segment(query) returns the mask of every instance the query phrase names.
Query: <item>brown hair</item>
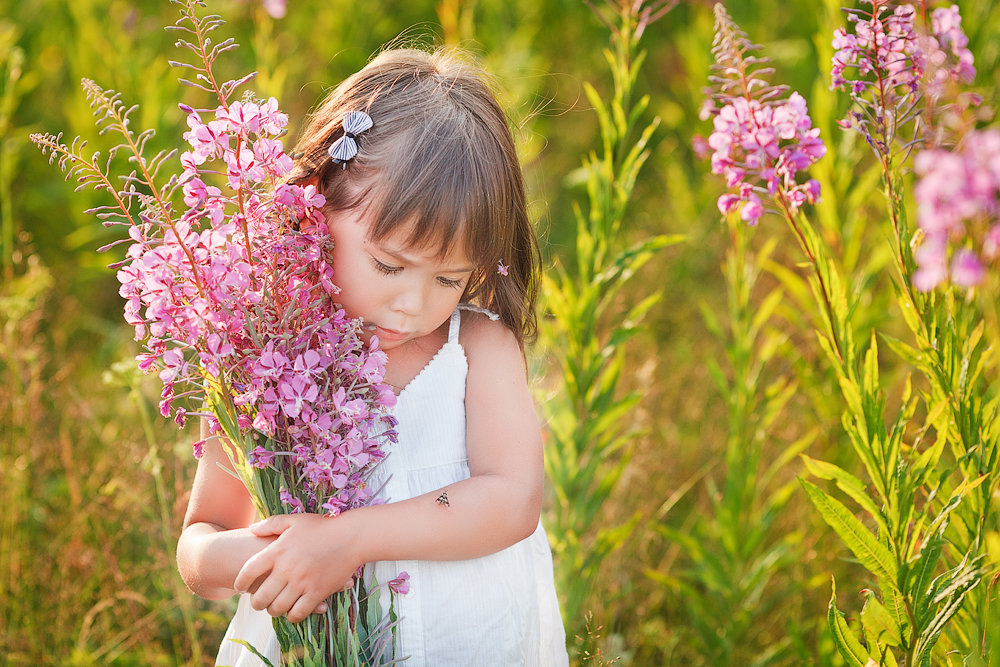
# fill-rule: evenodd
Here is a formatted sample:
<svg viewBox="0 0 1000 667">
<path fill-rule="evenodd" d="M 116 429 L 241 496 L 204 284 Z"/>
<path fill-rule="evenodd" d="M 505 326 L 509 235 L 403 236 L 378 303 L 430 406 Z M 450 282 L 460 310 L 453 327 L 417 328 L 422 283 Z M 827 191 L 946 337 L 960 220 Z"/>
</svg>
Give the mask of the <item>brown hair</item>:
<svg viewBox="0 0 1000 667">
<path fill-rule="evenodd" d="M 331 211 L 365 205 L 375 213 L 370 235 L 376 242 L 391 233 L 397 224 L 414 222 L 411 242 L 419 247 L 438 243 L 444 257 L 457 239 L 464 242 L 465 252 L 476 266 L 462 299 L 495 311 L 523 345 L 534 337 L 537 325 L 534 307 L 540 276 L 540 261 L 537 237 L 527 214 L 523 180 L 508 122 L 481 70 L 453 52 L 395 49 L 382 52 L 360 71 L 335 88 L 311 116 L 296 150 L 301 154 L 292 177 L 294 183 L 317 177 Z M 347 111 L 363 110 L 373 119 L 373 127 L 357 137 L 358 155 L 343 165 L 334 164 L 327 152 L 331 142 L 343 135 L 342 120 Z M 500 275 L 496 267 L 502 262 L 509 267 L 507 276 Z"/>
</svg>

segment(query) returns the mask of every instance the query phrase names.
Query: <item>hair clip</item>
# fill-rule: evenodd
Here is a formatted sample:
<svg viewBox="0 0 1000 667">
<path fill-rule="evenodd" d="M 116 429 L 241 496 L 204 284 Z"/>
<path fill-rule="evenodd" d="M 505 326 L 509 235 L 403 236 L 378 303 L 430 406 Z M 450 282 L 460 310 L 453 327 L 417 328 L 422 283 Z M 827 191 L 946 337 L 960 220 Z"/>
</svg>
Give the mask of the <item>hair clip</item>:
<svg viewBox="0 0 1000 667">
<path fill-rule="evenodd" d="M 342 164 L 346 169 L 346 162 L 354 158 L 358 154 L 357 136 L 374 126 L 371 117 L 363 111 L 349 111 L 343 117 L 342 126 L 345 133 L 333 142 L 327 151 L 335 164 Z"/>
<path fill-rule="evenodd" d="M 497 273 L 503 276 L 508 276 L 509 266 L 504 264 L 502 260 L 497 264 Z"/>
</svg>

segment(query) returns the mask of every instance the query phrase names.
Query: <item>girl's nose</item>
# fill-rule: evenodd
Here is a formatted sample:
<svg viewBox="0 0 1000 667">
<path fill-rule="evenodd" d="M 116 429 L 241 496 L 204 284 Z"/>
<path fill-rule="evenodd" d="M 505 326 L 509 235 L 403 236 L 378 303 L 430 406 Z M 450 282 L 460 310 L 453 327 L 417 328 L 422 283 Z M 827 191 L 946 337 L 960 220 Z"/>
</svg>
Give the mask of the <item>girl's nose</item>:
<svg viewBox="0 0 1000 667">
<path fill-rule="evenodd" d="M 424 296 L 419 286 L 408 286 L 397 293 L 392 303 L 392 308 L 398 312 L 411 316 L 418 314 L 421 310 L 423 304 Z"/>
</svg>

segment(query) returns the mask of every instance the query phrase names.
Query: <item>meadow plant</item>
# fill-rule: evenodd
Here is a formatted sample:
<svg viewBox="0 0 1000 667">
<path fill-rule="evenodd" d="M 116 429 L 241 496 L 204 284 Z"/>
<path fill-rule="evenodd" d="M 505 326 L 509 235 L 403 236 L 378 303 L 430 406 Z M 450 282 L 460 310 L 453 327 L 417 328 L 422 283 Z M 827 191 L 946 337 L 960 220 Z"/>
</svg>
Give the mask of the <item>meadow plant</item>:
<svg viewBox="0 0 1000 667">
<path fill-rule="evenodd" d="M 673 3 L 664 1 L 622 0 L 608 3 L 610 19 L 593 7 L 611 31 L 611 48 L 603 52 L 612 72 L 614 89 L 608 101 L 589 84 L 585 84 L 586 95 L 598 115 L 602 147 L 584 160 L 588 210 L 576 205 L 576 257 L 565 264 L 558 262 L 543 275 L 540 341 L 559 362 L 558 384 L 540 401 L 548 426 L 544 463 L 555 498 L 548 524 L 567 635 L 585 637 L 584 623 L 592 585 L 603 561 L 629 538 L 639 518 L 635 516 L 621 525 L 600 525 L 601 513 L 626 469 L 637 431 L 628 415 L 640 402 L 640 392 L 620 393 L 619 386 L 625 361 L 625 343 L 638 332 L 643 318 L 660 297 L 659 291 L 649 294 L 623 314 L 615 311 L 623 287 L 657 251 L 679 239 L 660 235 L 627 246 L 623 245 L 625 213 L 639 172 L 650 154 L 648 144 L 659 121 L 645 123 L 634 137 L 639 122 L 649 103 L 648 96 L 632 101 L 635 81 L 645 55 L 637 49 L 644 30 L 669 10 Z"/>
<path fill-rule="evenodd" d="M 789 405 L 799 386 L 790 374 L 781 374 L 781 350 L 789 337 L 770 322 L 784 295 L 780 287 L 763 288 L 761 267 L 769 262 L 777 244 L 774 238 L 758 251 L 752 250 L 750 229 L 734 215 L 725 217 L 731 243 L 724 262 L 727 308 L 722 314 L 704 305 L 703 314 L 708 328 L 722 348 L 722 354 L 706 362 L 726 406 L 726 447 L 704 478 L 709 505 L 691 525 L 676 527 L 664 523 L 657 527 L 667 541 L 678 546 L 684 555 L 673 567 L 648 572 L 649 576 L 677 594 L 678 603 L 686 606 L 691 623 L 681 640 L 687 649 L 708 664 L 757 665 L 778 663 L 789 658 L 797 638 L 788 628 L 805 633 L 805 623 L 788 623 L 793 612 L 787 590 L 776 583 L 790 576 L 789 568 L 802 557 L 801 531 L 782 532 L 779 527 L 796 482 L 782 478 L 782 472 L 814 438 L 815 430 L 781 447 L 772 461 L 764 457 L 764 446 L 779 441 L 778 429 L 788 417 Z"/>
<path fill-rule="evenodd" d="M 771 322 L 784 296 L 780 287 L 765 287 L 760 280 L 761 267 L 772 261 L 776 238 L 758 250 L 752 249 L 750 229 L 768 211 L 797 212 L 804 204 L 816 201 L 821 188 L 815 179 L 804 179 L 805 170 L 826 152 L 818 130 L 812 127 L 804 98 L 766 80 L 773 70 L 720 5 L 716 5 L 713 73 L 701 117 L 713 117 L 713 131 L 708 140 L 712 172 L 723 176 L 730 191 L 717 198 L 718 209 L 723 213 L 730 242 L 725 261 L 726 311 L 702 308 L 709 329 L 724 349 L 718 360 L 708 359 L 709 370 L 725 402 L 727 418 L 726 448 L 717 468 L 704 476 L 710 511 L 694 524 L 679 528 L 662 525 L 658 529 L 669 542 L 679 545 L 685 556 L 673 570 L 650 572 L 650 576 L 678 593 L 692 620 L 688 638 L 681 640 L 708 664 L 769 664 L 789 659 L 798 639 L 782 625 L 790 626 L 787 592 L 776 585 L 801 555 L 795 545 L 802 534 L 780 534 L 778 527 L 794 490 L 794 480 L 782 479 L 782 472 L 811 441 L 816 432 L 807 430 L 801 437 L 781 447 L 773 461 L 762 461 L 763 446 L 777 440 L 776 431 L 798 386 L 790 376 L 780 373 L 781 350 L 789 337 Z"/>
<path fill-rule="evenodd" d="M 834 482 L 839 492 L 861 509 L 861 517 L 831 493 L 804 479 L 800 482 L 822 517 L 841 537 L 877 585 L 867 590 L 859 623 L 850 624 L 837 606 L 835 587 L 827 620 L 841 654 L 849 665 L 928 665 L 956 649 L 967 659 L 978 659 L 989 650 L 962 629 L 951 633 L 946 648 L 937 644 L 982 578 L 982 535 L 994 486 L 989 450 L 995 402 L 982 399 L 985 358 L 980 328 L 967 326 L 975 320 L 947 305 L 940 308 L 914 291 L 911 284 L 920 282 L 909 248 L 899 167 L 920 139 L 928 100 L 933 99 L 940 113 L 945 80 L 967 76 L 971 67 L 954 11 L 936 12 L 933 33 L 914 24 L 914 7 L 869 0 L 870 10 L 847 12 L 855 34 L 839 29 L 834 36 L 833 83 L 848 88 L 857 105 L 841 126 L 861 131 L 881 162 L 895 235 L 896 287 L 901 312 L 918 340 L 918 350 L 883 333 L 882 338 L 911 366 L 892 416 L 880 375 L 877 336 L 873 329 L 866 348 L 855 344 L 853 317 L 861 295 L 846 291 L 831 249 L 813 229 L 780 181 L 776 188 L 758 171 L 756 188 L 788 222 L 808 263 L 813 297 L 824 324 L 816 337 L 835 373 L 844 408 L 842 424 L 868 481 L 834 464 L 802 456 L 813 477 Z M 761 60 L 746 55 L 754 49 L 717 4 L 717 60 L 726 78 L 746 99 L 764 97 L 771 106 L 780 95 L 760 75 L 746 76 Z M 930 388 L 916 396 L 910 375 L 915 370 Z M 732 93 L 716 78 L 716 98 Z M 754 129 L 767 128 L 766 118 L 755 117 Z M 953 305 L 960 300 L 952 292 L 942 302 Z M 946 443 L 952 443 L 953 458 L 944 457 Z"/>
<path fill-rule="evenodd" d="M 260 516 L 291 512 L 317 512 L 331 516 L 374 502 L 378 490 L 367 484 L 372 471 L 387 454 L 382 443 L 395 441 L 394 422 L 384 411 L 395 403 L 394 393 L 382 382 L 386 357 L 374 336 L 366 346 L 359 322 L 351 320 L 337 304 L 332 268 L 326 260 L 331 242 L 319 209 L 325 202 L 313 187 L 285 183 L 294 163 L 279 141 L 287 121 L 274 98 L 232 100 L 236 90 L 253 76 L 219 83 L 212 68 L 218 56 L 236 47 L 232 38 L 213 45 L 210 34 L 223 23 L 217 16 L 198 17 L 194 1 L 178 3 L 182 18 L 171 28 L 182 35 L 177 44 L 195 53 L 195 63 L 170 63 L 193 73 L 181 82 L 210 93 L 219 106 L 199 109 L 181 104 L 187 115 L 186 150 L 179 155 L 182 172 L 160 178 L 160 172 L 178 153 L 164 150 L 149 158 L 143 153 L 153 131 L 134 132 L 130 117 L 137 107 L 126 107 L 119 94 L 106 91 L 90 80 L 82 82 L 102 133 L 117 133 L 122 141 L 104 157 L 87 154 L 82 139 L 65 146 L 57 135 L 35 134 L 31 139 L 79 185 L 108 193 L 115 203 L 91 210 L 108 226 L 125 228 L 127 236 L 101 249 L 128 244 L 125 260 L 116 263 L 126 319 L 144 350 L 137 358 L 139 369 L 158 373 L 163 385 L 159 411 L 183 426 L 188 416 L 204 417 L 212 435 L 221 435 L 235 475 L 245 483 Z M 358 573 L 354 587 L 329 599 L 327 612 L 294 625 L 284 617 L 273 620 L 286 664 L 379 664 L 392 653 L 395 618 L 392 609 L 393 582 L 373 587 Z M 133 166 L 120 188 L 112 184 L 113 163 L 121 151 Z M 201 399 L 209 410 L 194 408 L 187 399 Z M 380 598 L 387 593 L 389 609 L 383 614 Z M 197 457 L 204 442 L 193 445 Z"/>
</svg>

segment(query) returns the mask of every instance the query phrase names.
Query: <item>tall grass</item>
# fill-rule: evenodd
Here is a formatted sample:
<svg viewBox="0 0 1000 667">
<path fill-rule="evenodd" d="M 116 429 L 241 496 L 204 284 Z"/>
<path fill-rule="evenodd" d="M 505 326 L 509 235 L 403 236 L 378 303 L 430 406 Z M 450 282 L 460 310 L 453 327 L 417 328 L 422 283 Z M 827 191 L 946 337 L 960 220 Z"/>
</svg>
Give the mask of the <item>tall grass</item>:
<svg viewBox="0 0 1000 667">
<path fill-rule="evenodd" d="M 884 172 L 861 138 L 836 127 L 849 101 L 829 91 L 830 34 L 843 20 L 839 1 L 730 3 L 729 10 L 743 28 L 766 43 L 778 76 L 800 90 L 832 151 L 812 172 L 823 184 L 824 198 L 810 213 L 810 223 L 849 300 L 845 327 L 854 341 L 854 383 L 863 397 L 861 413 L 848 406 L 838 370 L 814 334 L 826 327 L 809 282 L 814 270 L 789 226 L 770 217 L 752 231 L 719 217 L 714 200 L 721 189 L 690 149 L 711 54 L 712 15 L 701 3 L 682 3 L 641 34 L 642 65 L 620 70 L 603 56 L 611 31 L 577 0 L 419 0 L 400 4 L 291 2 L 286 19 L 257 21 L 258 2 L 212 2 L 244 44 L 233 71 L 268 67 L 272 89 L 297 123 L 326 87 L 361 66 L 370 54 L 400 33 L 434 35 L 485 54 L 522 132 L 528 181 L 554 270 L 549 281 L 585 293 L 592 283 L 579 280 L 578 258 L 604 245 L 604 265 L 639 239 L 684 232 L 686 244 L 654 255 L 609 298 L 606 314 L 576 351 L 599 354 L 630 308 L 661 291 L 628 342 L 612 350 L 616 401 L 639 391 L 641 401 L 608 426 L 606 442 L 623 442 L 616 455 L 593 459 L 596 476 L 618 481 L 590 495 L 572 463 L 560 472 L 583 501 L 545 506 L 549 533 L 559 536 L 553 515 L 564 511 L 590 569 L 557 551 L 566 610 L 579 601 L 568 631 L 586 638 L 572 660 L 637 665 L 845 665 L 828 624 L 833 575 L 846 625 L 868 647 L 887 642 L 870 629 L 891 597 L 799 491 L 788 485 L 800 473 L 872 529 L 877 523 L 830 476 L 829 463 L 860 480 L 878 510 L 870 478 L 850 436 L 854 423 L 871 425 L 872 442 L 887 442 L 903 404 L 916 406 L 900 431 L 899 460 L 912 462 L 939 447 L 938 472 L 954 467 L 933 499 L 926 484 L 916 490 L 915 518 L 925 508 L 938 510 L 982 464 L 989 473 L 950 513 L 937 572 L 955 567 L 973 543 L 987 576 L 965 598 L 932 652 L 935 664 L 997 662 L 996 564 L 1000 559 L 992 462 L 975 440 L 993 443 L 997 320 L 991 299 L 938 296 L 915 304 L 912 328 L 905 294 L 893 287 L 897 257 L 887 200 L 879 190 Z M 192 466 L 187 435 L 156 419 L 143 426 L 156 394 L 142 379 L 112 368 L 133 354 L 104 258 L 93 254 L 102 233 L 47 164 L 24 148 L 27 131 L 87 132 L 93 119 L 78 89 L 79 76 L 100 74 L 104 86 L 136 92 L 144 125 L 172 138 L 182 130 L 164 60 L 173 47 L 160 27 L 174 18 L 167 4 L 104 0 L 45 4 L 29 1 L 8 4 L 0 28 L 0 221 L 3 267 L 0 291 L 0 664 L 204 665 L 215 654 L 230 606 L 200 602 L 179 587 L 168 538 L 178 531 Z M 587 181 L 621 177 L 621 161 L 656 116 L 661 121 L 646 145 L 617 230 L 594 226 L 591 202 Z M 1000 9 L 987 0 L 959 0 L 979 70 L 977 87 L 994 107 L 998 101 L 996 25 Z M 599 118 L 580 81 L 590 81 L 615 128 L 613 69 L 630 72 L 632 110 L 649 98 L 609 163 Z M 539 362 L 544 374 L 542 410 L 560 412 L 562 370 Z M 591 548 L 598 529 L 626 527 L 601 557 Z M 879 391 L 864 389 L 865 354 L 876 351 Z M 569 351 L 569 338 L 559 338 L 550 352 Z M 588 411 L 572 428 L 595 426 Z M 905 164 L 898 173 L 905 193 L 910 176 Z M 593 250 L 576 248 L 590 233 Z M 939 345 L 948 326 L 953 346 Z M 788 459 L 802 445 L 808 458 Z M 969 381 L 981 360 L 979 383 Z"/>
<path fill-rule="evenodd" d="M 603 100 L 591 85 L 584 84 L 588 99 L 599 119 L 601 145 L 584 160 L 586 203 L 575 207 L 576 227 L 575 252 L 543 275 L 541 341 L 558 369 L 552 389 L 541 401 L 547 427 L 546 470 L 556 500 L 546 518 L 556 566 L 556 578 L 569 637 L 584 637 L 585 613 L 596 606 L 593 587 L 602 563 L 630 537 L 638 522 L 638 514 L 616 526 L 597 521 L 629 463 L 633 441 L 640 427 L 630 415 L 641 399 L 640 391 L 621 392 L 619 385 L 625 362 L 625 344 L 637 331 L 644 317 L 661 295 L 656 289 L 632 306 L 620 304 L 622 289 L 657 251 L 679 239 L 658 235 L 627 246 L 625 242 L 627 208 L 639 171 L 650 155 L 648 144 L 659 121 L 639 122 L 649 103 L 648 95 L 633 103 L 634 83 L 645 56 L 637 49 L 643 32 L 670 8 L 666 2 L 609 2 L 614 12 L 606 22 L 611 32 L 611 48 L 604 50 L 614 83 L 611 100 Z"/>
</svg>

